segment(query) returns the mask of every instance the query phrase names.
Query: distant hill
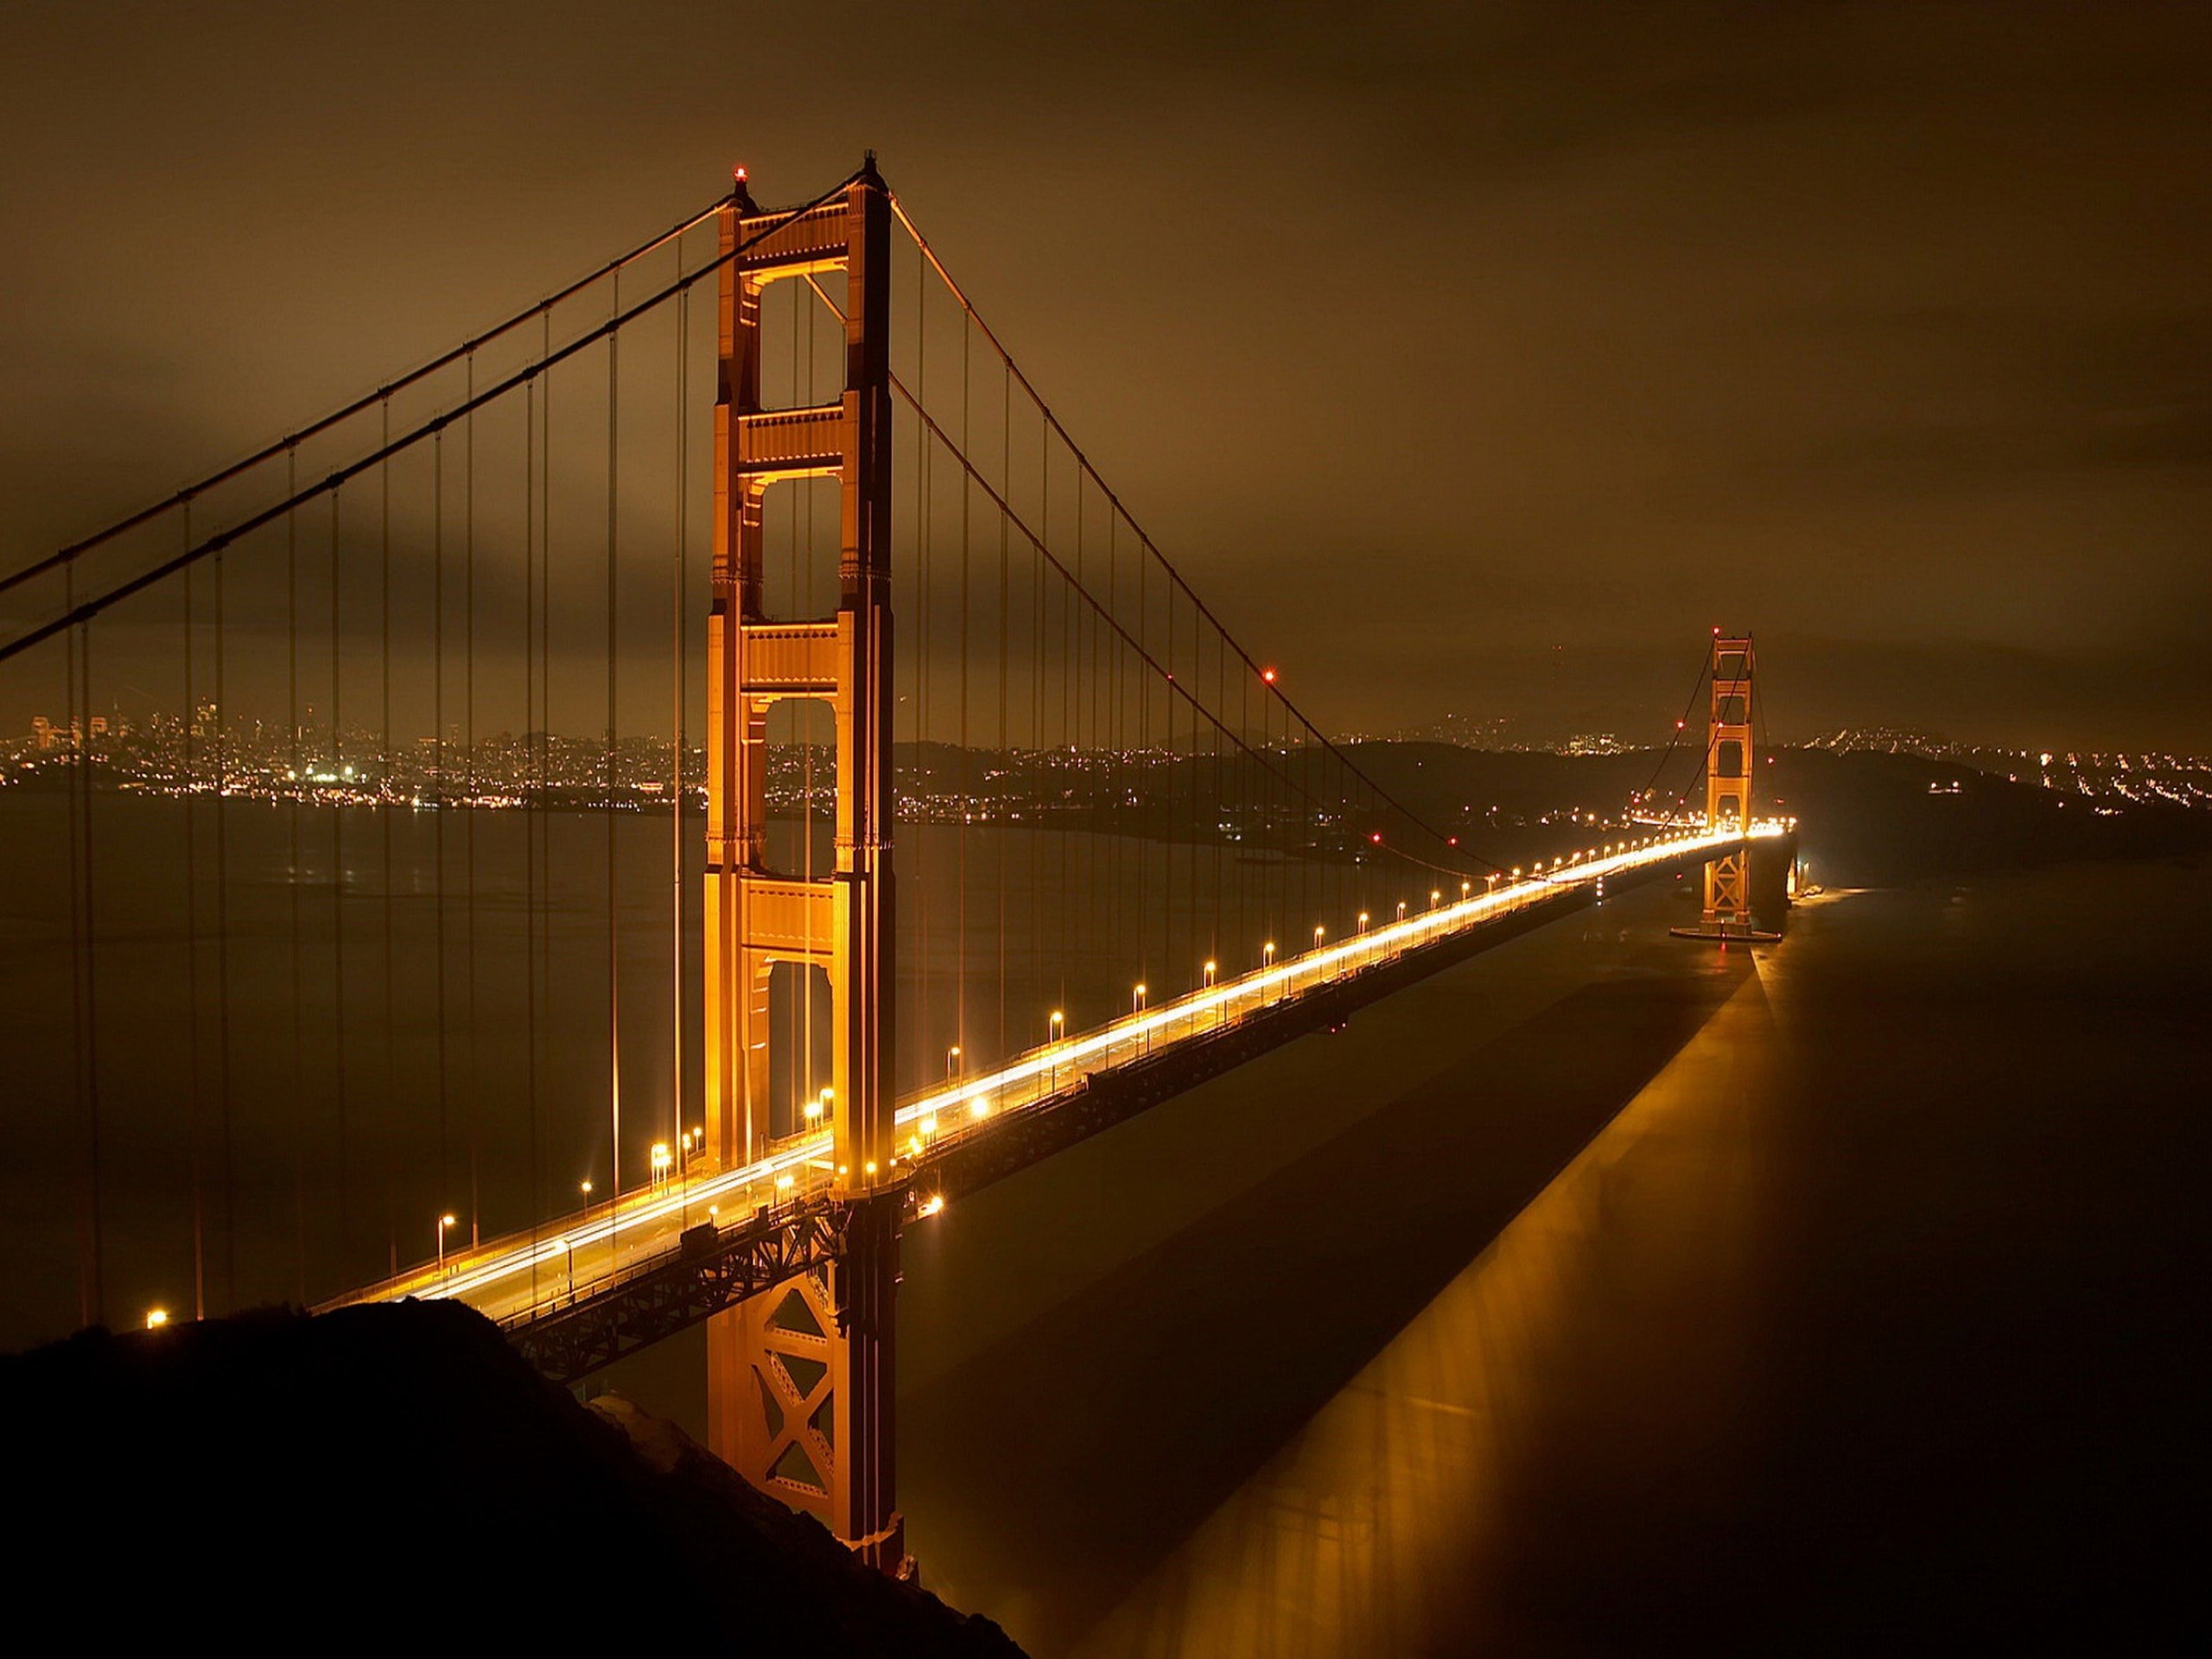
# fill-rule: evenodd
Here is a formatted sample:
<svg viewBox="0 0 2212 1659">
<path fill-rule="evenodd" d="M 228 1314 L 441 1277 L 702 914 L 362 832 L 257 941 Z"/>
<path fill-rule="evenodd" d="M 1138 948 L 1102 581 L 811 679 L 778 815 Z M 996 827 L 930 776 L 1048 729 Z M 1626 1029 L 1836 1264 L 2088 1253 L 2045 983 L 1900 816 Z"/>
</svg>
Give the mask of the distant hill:
<svg viewBox="0 0 2212 1659">
<path fill-rule="evenodd" d="M 1800 817 L 1802 847 L 1815 880 L 1839 885 L 1881 885 L 1954 871 L 2030 866 L 2064 861 L 2165 855 L 2212 850 L 2212 814 L 2164 804 L 2111 804 L 1997 777 L 1960 764 L 1905 754 L 1783 748 L 1763 750 L 1755 798 L 1758 810 L 1777 810 Z M 1369 742 L 1352 749 L 1362 768 L 1430 822 L 1457 830 L 1471 852 L 1516 863 L 1609 838 L 1605 823 L 1651 780 L 1660 758 L 1654 750 L 1592 757 L 1472 750 L 1433 743 Z M 1659 773 L 1662 804 L 1683 795 L 1693 809 L 1703 806 L 1697 751 L 1679 752 Z M 1596 829 L 1561 822 L 1577 811 L 1599 815 Z"/>
</svg>

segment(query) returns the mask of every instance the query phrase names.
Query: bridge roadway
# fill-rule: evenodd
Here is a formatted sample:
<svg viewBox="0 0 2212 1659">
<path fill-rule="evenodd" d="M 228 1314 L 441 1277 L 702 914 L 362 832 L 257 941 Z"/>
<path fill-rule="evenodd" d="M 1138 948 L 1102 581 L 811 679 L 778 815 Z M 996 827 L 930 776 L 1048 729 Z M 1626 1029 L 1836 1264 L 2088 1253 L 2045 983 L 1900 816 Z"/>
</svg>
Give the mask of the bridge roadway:
<svg viewBox="0 0 2212 1659">
<path fill-rule="evenodd" d="M 911 1214 L 931 1215 L 955 1192 L 982 1182 L 1340 1014 L 1358 1002 L 1337 995 L 1398 964 L 1421 974 L 1446 965 L 1431 946 L 1495 942 L 1515 917 L 1532 925 L 1598 891 L 1607 878 L 1637 875 L 1788 832 L 1786 824 L 1756 824 L 1748 838 L 1680 830 L 1456 899 L 1276 959 L 1270 964 L 1026 1052 L 999 1070 L 926 1090 L 896 1109 L 902 1141 L 896 1178 L 907 1187 Z M 791 1138 L 757 1161 L 729 1170 L 692 1167 L 528 1232 L 492 1241 L 334 1300 L 325 1307 L 410 1297 L 464 1300 L 519 1337 L 534 1325 L 572 1324 L 595 1305 L 608 1308 L 658 1276 L 668 1306 L 660 1319 L 618 1337 L 609 1327 L 575 1348 L 532 1355 L 556 1375 L 581 1375 L 639 1345 L 836 1254 L 831 1136 L 826 1129 Z M 731 1271 L 702 1291 L 685 1258 L 721 1258 Z M 1081 1118 L 1083 1102 L 1095 1103 L 1088 1122 L 1037 1137 L 1054 1118 Z M 1116 1096 L 1112 1084 L 1150 1074 L 1160 1082 Z M 1168 1067 L 1172 1056 L 1210 1051 L 1197 1066 Z"/>
</svg>

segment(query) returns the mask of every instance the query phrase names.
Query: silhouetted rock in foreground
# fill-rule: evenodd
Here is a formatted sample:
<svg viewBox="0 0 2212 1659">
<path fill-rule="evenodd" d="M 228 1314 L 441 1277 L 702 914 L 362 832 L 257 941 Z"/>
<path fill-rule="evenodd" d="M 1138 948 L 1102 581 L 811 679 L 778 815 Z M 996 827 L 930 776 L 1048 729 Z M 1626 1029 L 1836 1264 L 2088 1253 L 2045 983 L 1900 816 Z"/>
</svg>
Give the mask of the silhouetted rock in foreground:
<svg viewBox="0 0 2212 1659">
<path fill-rule="evenodd" d="M 0 1363 L 11 1545 L 3 1547 L 13 1630 L 117 1629 L 250 1649 L 383 1645 L 448 1656 L 460 1637 L 494 1635 L 504 1646 L 607 1638 L 775 1656 L 1012 1656 L 1019 1651 L 997 1627 L 861 1567 L 823 1528 L 754 1490 L 675 1428 L 612 1398 L 587 1408 L 528 1369 L 480 1315 L 448 1302 L 351 1309 L 314 1319 L 284 1311 L 120 1336 L 99 1330 Z"/>
</svg>

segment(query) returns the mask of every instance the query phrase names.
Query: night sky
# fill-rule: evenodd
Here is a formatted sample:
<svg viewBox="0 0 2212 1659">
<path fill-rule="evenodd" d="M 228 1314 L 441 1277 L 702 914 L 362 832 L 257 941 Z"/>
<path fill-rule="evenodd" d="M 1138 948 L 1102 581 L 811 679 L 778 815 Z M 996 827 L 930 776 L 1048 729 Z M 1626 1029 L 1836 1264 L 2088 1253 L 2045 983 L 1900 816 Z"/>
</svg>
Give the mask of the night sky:
<svg viewBox="0 0 2212 1659">
<path fill-rule="evenodd" d="M 516 5 L 14 7 L 0 63 L 0 569 L 11 568 L 368 387 L 716 196 L 741 161 L 765 201 L 804 200 L 878 149 L 885 173 L 1124 499 L 1236 630 L 1275 659 L 1323 722 L 1341 729 L 1506 715 L 1530 734 L 1581 727 L 1650 738 L 1671 723 L 1709 625 L 1756 629 L 1777 736 L 1881 722 L 2021 745 L 2212 747 L 2212 10 L 2201 5 L 1489 5 L 1462 7 L 747 7 Z"/>
</svg>

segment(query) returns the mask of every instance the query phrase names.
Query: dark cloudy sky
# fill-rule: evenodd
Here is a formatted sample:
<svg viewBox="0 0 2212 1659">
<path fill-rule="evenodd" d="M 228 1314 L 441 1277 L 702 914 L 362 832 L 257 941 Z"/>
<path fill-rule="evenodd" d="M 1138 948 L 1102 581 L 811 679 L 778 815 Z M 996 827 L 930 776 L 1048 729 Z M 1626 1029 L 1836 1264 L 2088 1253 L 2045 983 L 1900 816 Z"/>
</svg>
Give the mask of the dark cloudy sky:
<svg viewBox="0 0 2212 1659">
<path fill-rule="evenodd" d="M 1670 721 L 1709 624 L 1756 628 L 1780 732 L 1883 721 L 2027 744 L 2212 746 L 2212 10 L 2203 5 L 1534 4 L 1446 7 L 575 5 L 12 5 L 0 66 L 0 569 L 15 564 L 384 378 L 715 195 L 742 160 L 769 200 L 811 195 L 875 146 L 887 174 L 1114 484 L 1237 630 L 1281 661 L 1325 724 L 1366 727 L 1461 714 L 1648 733 Z"/>
</svg>

